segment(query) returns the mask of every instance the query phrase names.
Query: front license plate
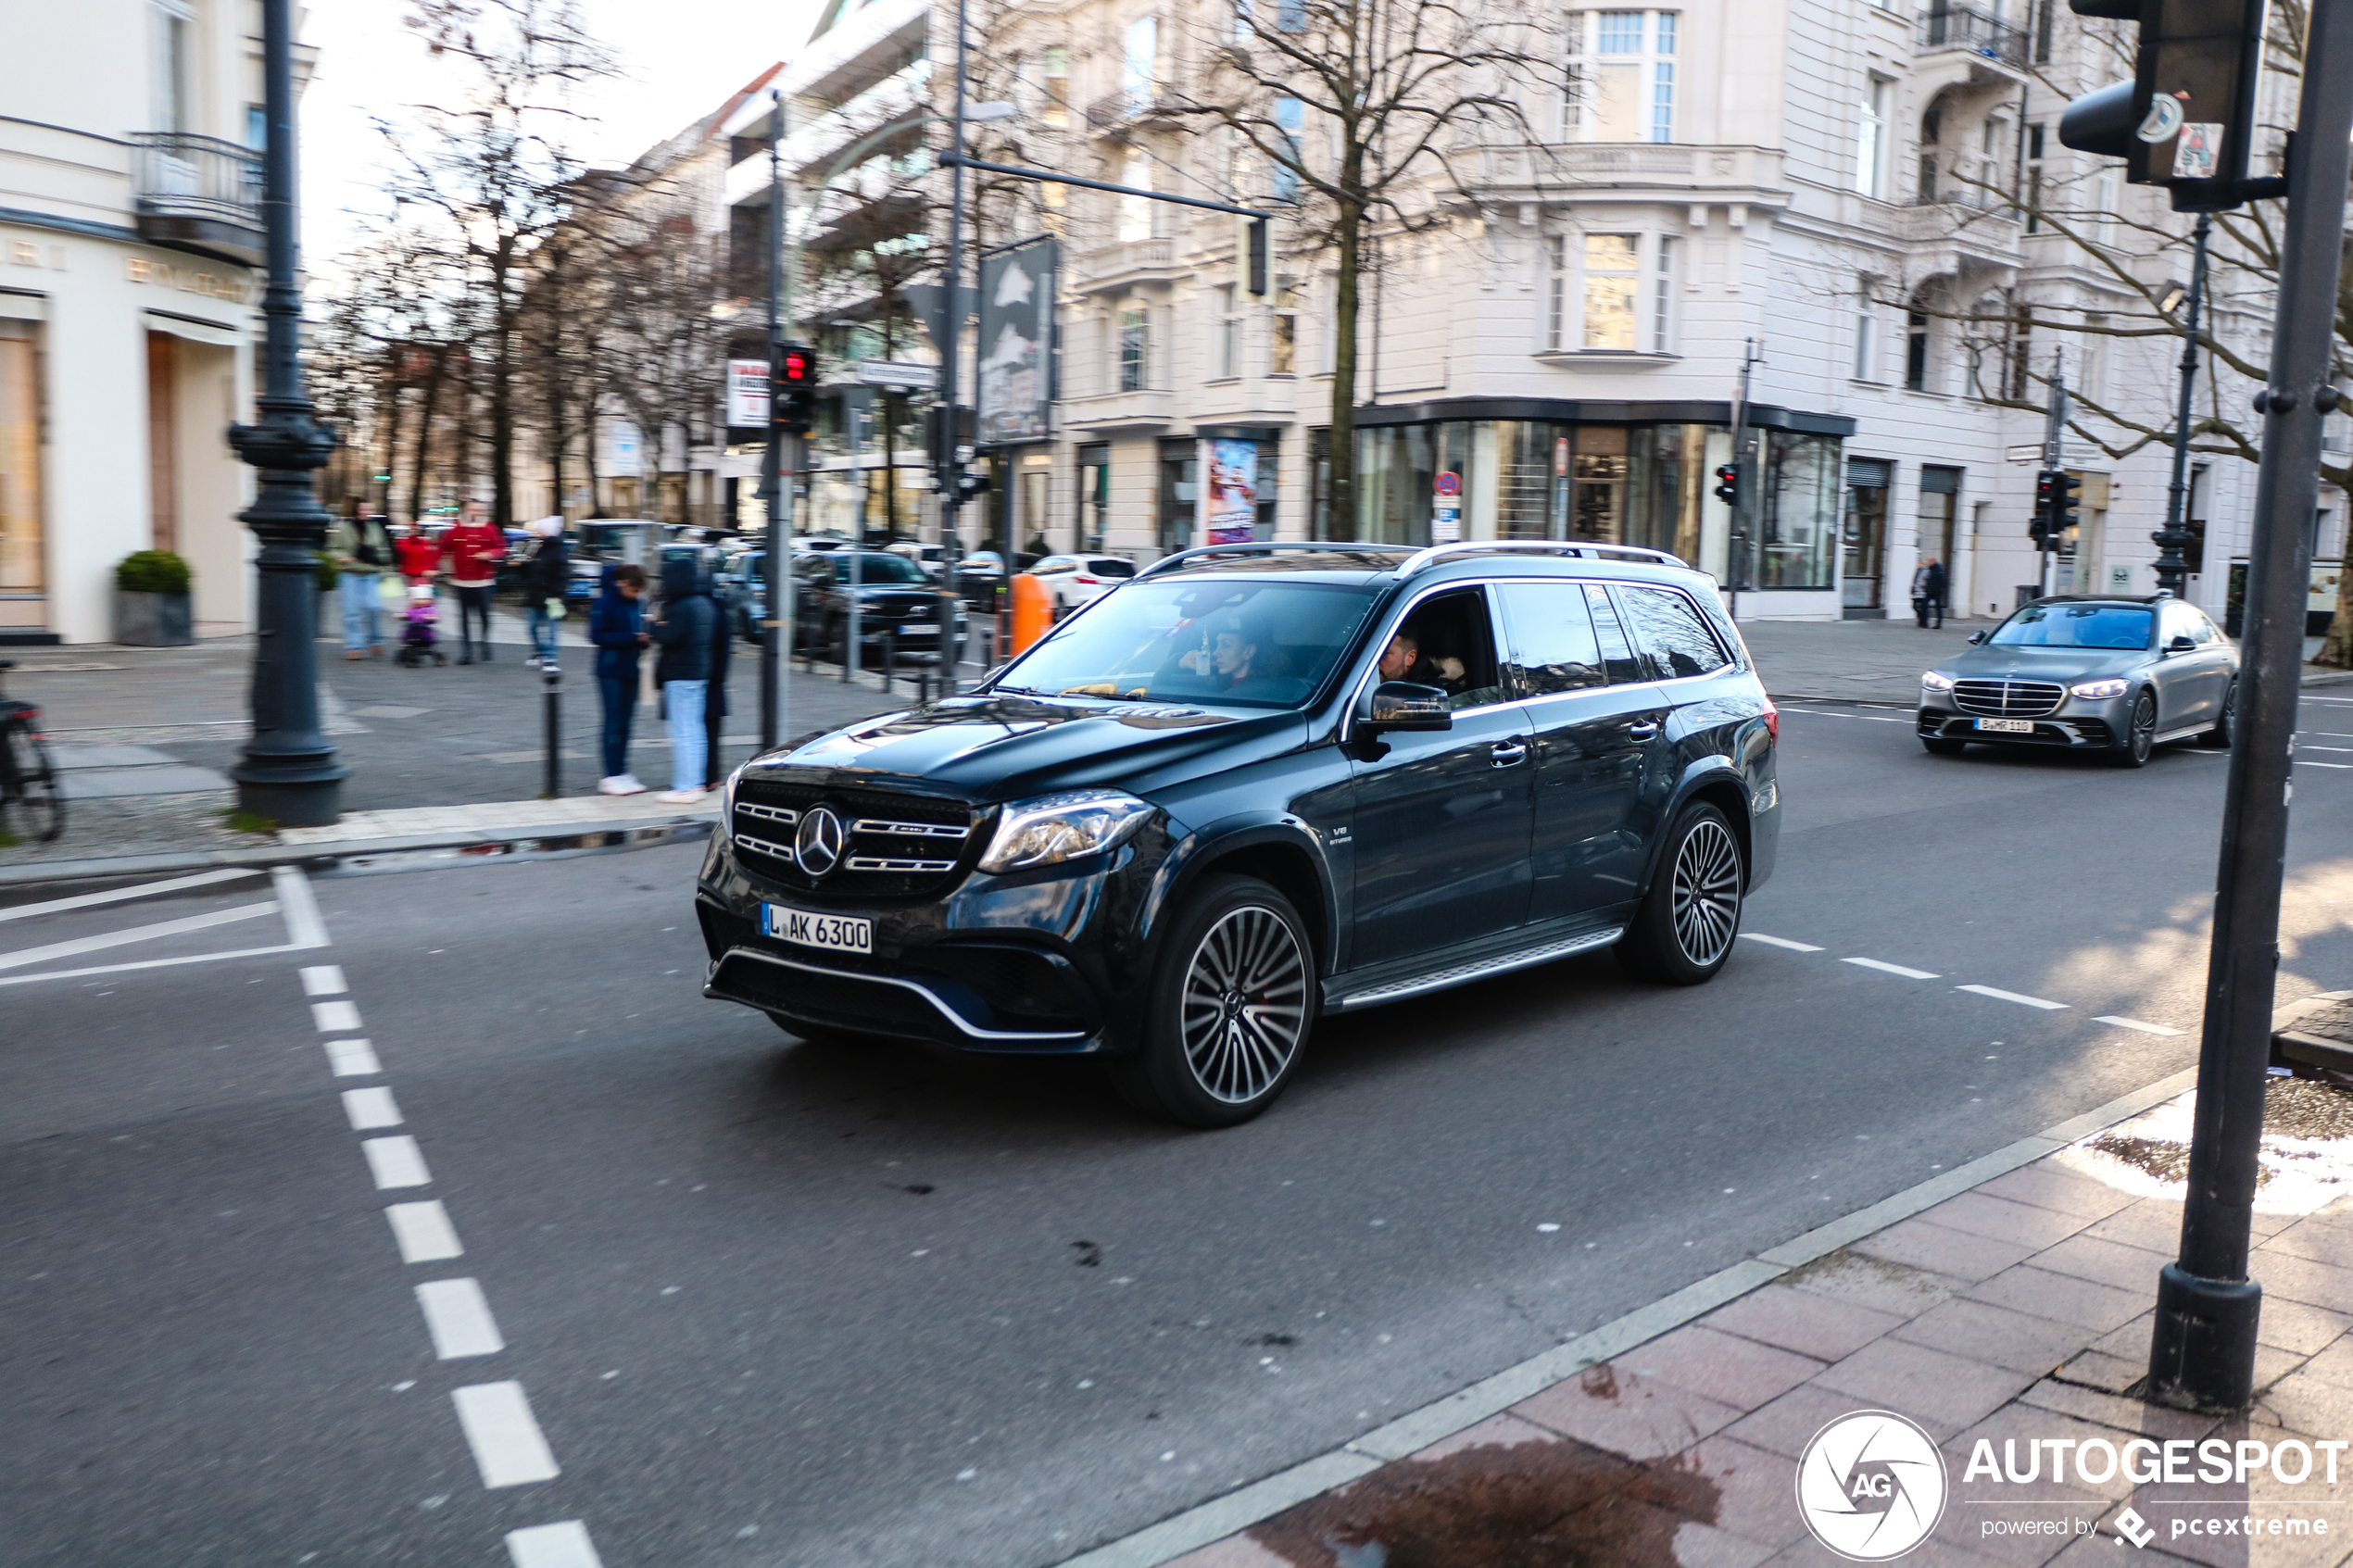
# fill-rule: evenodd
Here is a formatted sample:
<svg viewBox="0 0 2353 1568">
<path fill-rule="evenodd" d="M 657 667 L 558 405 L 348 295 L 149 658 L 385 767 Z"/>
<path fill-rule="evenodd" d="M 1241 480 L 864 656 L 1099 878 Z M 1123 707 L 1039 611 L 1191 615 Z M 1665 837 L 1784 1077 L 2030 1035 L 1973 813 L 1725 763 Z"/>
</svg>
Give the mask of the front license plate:
<svg viewBox="0 0 2353 1568">
<path fill-rule="evenodd" d="M 762 907 L 762 935 L 813 947 L 867 954 L 872 952 L 872 921 L 864 918 L 824 915 L 766 903 Z"/>
<path fill-rule="evenodd" d="M 2032 734 L 2035 727 L 2031 721 L 1979 718 L 1975 721 L 1975 728 L 1978 732 Z"/>
</svg>

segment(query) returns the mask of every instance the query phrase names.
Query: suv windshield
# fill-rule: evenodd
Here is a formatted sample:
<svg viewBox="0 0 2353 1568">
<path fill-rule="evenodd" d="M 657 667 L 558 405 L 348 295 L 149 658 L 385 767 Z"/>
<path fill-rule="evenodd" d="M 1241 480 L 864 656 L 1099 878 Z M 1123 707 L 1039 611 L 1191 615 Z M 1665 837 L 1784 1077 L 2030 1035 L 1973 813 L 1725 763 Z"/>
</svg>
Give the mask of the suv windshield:
<svg viewBox="0 0 2353 1568">
<path fill-rule="evenodd" d="M 877 553 L 860 553 L 854 558 L 861 585 L 904 583 L 928 583 L 928 579 L 919 566 L 902 557 Z M 847 584 L 850 579 L 853 557 L 846 553 L 837 553 L 822 558 L 834 581 Z"/>
<path fill-rule="evenodd" d="M 2095 604 L 2064 604 L 2031 607 L 2019 612 L 1991 635 L 1990 644 L 2000 646 L 2134 650 L 2149 647 L 2155 616 L 2150 608 L 2135 606 Z"/>
<path fill-rule="evenodd" d="M 1374 590 L 1317 583 L 1179 579 L 1133 583 L 1098 600 L 1086 613 L 1065 621 L 1007 668 L 995 688 L 1039 695 L 1210 703 L 1261 708 L 1296 707 L 1314 695 L 1346 651 L 1377 596 Z"/>
</svg>

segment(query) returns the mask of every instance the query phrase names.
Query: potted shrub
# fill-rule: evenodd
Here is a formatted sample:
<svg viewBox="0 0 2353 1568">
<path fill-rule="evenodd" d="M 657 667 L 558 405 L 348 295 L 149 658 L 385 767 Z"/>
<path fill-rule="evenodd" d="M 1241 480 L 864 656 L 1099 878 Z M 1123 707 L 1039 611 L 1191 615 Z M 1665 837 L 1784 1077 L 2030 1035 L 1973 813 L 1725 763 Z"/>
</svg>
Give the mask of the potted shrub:
<svg viewBox="0 0 2353 1568">
<path fill-rule="evenodd" d="M 133 553 L 119 564 L 116 573 L 116 641 L 122 645 L 155 646 L 185 646 L 194 643 L 191 598 L 191 571 L 184 559 L 170 551 L 149 550 Z"/>
</svg>

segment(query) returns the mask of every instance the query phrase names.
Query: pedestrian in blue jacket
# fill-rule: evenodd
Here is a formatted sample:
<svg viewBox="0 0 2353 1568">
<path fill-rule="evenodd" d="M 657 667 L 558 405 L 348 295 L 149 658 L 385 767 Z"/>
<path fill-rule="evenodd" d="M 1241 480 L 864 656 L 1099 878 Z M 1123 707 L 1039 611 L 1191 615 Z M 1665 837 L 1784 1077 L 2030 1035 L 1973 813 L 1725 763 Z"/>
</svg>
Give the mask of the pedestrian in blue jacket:
<svg viewBox="0 0 2353 1568">
<path fill-rule="evenodd" d="M 661 691 L 672 759 L 672 789 L 657 797 L 668 804 L 694 804 L 706 795 L 704 773 L 707 742 L 704 727 L 705 700 L 715 659 L 713 647 L 722 620 L 698 561 L 679 557 L 662 563 L 660 617 L 648 629 L 651 640 L 661 647 L 655 676 Z"/>
<path fill-rule="evenodd" d="M 629 771 L 627 755 L 640 675 L 641 652 L 650 639 L 644 627 L 642 598 L 647 577 L 641 567 L 626 564 L 606 567 L 588 620 L 588 636 L 596 650 L 596 673 L 603 715 L 602 747 L 603 774 L 598 787 L 600 794 L 629 795 L 645 792 L 646 786 Z"/>
</svg>

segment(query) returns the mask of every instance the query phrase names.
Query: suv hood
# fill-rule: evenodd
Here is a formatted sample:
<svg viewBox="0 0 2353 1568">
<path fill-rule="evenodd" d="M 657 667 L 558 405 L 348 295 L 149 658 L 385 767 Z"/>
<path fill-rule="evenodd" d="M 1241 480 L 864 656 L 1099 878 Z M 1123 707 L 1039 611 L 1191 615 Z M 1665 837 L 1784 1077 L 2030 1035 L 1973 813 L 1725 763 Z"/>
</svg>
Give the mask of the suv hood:
<svg viewBox="0 0 2353 1568">
<path fill-rule="evenodd" d="M 2125 674 L 2156 658 L 2152 649 L 2055 648 L 1986 646 L 1974 648 L 1936 667 L 1940 671 L 1956 679 L 1997 679 L 2014 676 L 2022 679 L 2058 681 Z"/>
<path fill-rule="evenodd" d="M 1293 710 L 1241 713 L 1185 706 L 1051 699 L 983 693 L 862 721 L 751 762 L 752 771 L 839 784 L 909 782 L 925 793 L 949 793 L 977 801 L 1000 801 L 1059 789 L 1114 786 L 1141 790 L 1178 781 L 1191 770 L 1183 765 L 1212 755 L 1221 770 L 1255 755 L 1271 755 L 1296 746 L 1304 733 L 1305 716 Z"/>
</svg>

